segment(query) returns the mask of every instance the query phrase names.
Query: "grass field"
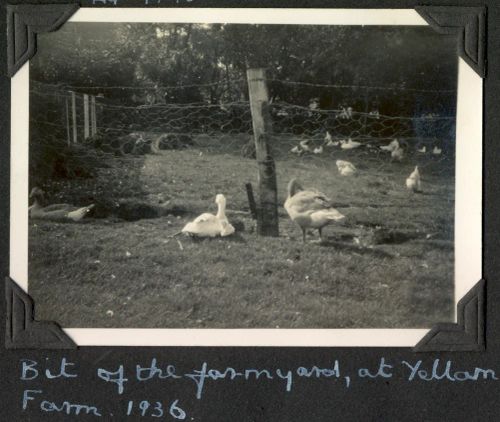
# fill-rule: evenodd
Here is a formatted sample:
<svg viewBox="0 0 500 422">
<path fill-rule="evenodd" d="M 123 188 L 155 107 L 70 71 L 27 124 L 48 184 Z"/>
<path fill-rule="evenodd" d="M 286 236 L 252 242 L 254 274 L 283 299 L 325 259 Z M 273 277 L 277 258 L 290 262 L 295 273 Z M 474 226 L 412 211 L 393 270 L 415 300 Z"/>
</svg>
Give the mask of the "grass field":
<svg viewBox="0 0 500 422">
<path fill-rule="evenodd" d="M 322 244 L 315 242 L 318 233 L 310 234 L 308 243 L 303 245 L 300 232 L 280 206 L 280 238 L 258 237 L 249 213 L 244 183 L 257 183 L 256 162 L 238 154 L 246 140 L 235 138 L 223 152 L 205 142 L 191 149 L 163 151 L 157 155 L 117 159 L 112 167 L 101 170 L 98 178 L 66 181 L 43 187 L 59 202 L 63 199 L 82 204 L 106 196 L 173 209 L 161 217 L 128 221 L 109 215 L 105 218 L 90 218 L 80 224 L 30 220 L 29 255 L 29 292 L 35 300 L 37 318 L 58 321 L 63 327 L 81 327 L 340 328 L 368 327 L 381 328 L 427 327 L 439 321 L 451 321 L 453 317 L 454 250 L 453 242 L 454 186 L 453 166 L 434 156 L 410 156 L 400 163 L 392 163 L 386 154 L 367 149 L 345 152 L 335 148 L 320 156 L 295 157 L 284 150 L 276 154 L 280 205 L 285 201 L 287 182 L 296 176 L 304 185 L 317 188 L 332 198 L 338 210 L 347 216 L 346 224 L 329 226 L 325 231 L 328 240 Z M 201 212 L 215 212 L 214 196 L 222 192 L 227 198 L 229 219 L 242 229 L 230 238 L 195 240 L 182 236 L 170 237 Z M 424 192 L 418 195 L 407 192 L 404 181 L 416 164 L 420 165 Z M 335 166 L 335 159 L 348 159 L 360 169 L 355 177 L 340 177 Z"/>
</svg>

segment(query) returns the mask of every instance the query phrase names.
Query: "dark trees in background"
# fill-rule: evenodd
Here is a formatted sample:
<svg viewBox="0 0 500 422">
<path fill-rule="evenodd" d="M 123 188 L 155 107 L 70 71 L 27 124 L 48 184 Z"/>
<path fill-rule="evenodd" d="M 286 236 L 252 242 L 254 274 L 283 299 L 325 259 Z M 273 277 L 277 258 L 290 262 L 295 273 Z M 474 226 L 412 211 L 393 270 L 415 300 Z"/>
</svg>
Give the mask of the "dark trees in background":
<svg viewBox="0 0 500 422">
<path fill-rule="evenodd" d="M 100 94 L 111 100 L 130 104 L 177 103 L 202 103 L 216 104 L 249 99 L 246 84 L 246 70 L 251 67 L 265 67 L 268 72 L 271 99 L 306 106 L 312 98 L 318 98 L 321 109 L 337 109 L 345 104 L 358 111 L 376 107 L 383 115 L 411 115 L 424 113 L 455 114 L 455 97 L 454 92 L 442 95 L 417 90 L 456 90 L 457 60 L 454 37 L 440 35 L 426 27 L 373 27 L 270 25 L 131 24 L 69 23 L 56 32 L 39 36 L 39 51 L 32 61 L 32 78 L 42 82 L 82 87 L 81 92 Z M 360 88 L 326 88 L 319 86 L 285 84 L 279 81 L 303 82 L 314 84 L 358 86 Z M 106 88 L 118 86 L 149 89 L 124 89 Z M 365 86 L 395 88 L 391 89 L 366 89 Z"/>
</svg>

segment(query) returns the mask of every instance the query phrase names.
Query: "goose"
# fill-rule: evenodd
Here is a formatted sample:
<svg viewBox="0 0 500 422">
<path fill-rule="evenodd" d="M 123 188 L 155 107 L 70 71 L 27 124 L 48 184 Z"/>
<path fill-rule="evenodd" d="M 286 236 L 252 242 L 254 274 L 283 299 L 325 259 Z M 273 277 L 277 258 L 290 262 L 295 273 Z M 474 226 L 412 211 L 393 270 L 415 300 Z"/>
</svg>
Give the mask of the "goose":
<svg viewBox="0 0 500 422">
<path fill-rule="evenodd" d="M 33 204 L 29 208 L 29 217 L 35 219 L 57 221 L 70 221 L 77 222 L 83 219 L 95 206 L 94 204 L 80 208 L 66 203 L 47 205 L 49 206 L 43 206 L 44 197 L 45 193 L 41 188 L 34 187 L 28 197 L 33 200 Z"/>
<path fill-rule="evenodd" d="M 420 153 L 426 153 L 426 147 L 425 145 L 421 148 L 416 150 Z"/>
<path fill-rule="evenodd" d="M 386 151 L 391 152 L 399 148 L 399 143 L 397 139 L 394 139 L 391 143 L 385 146 L 380 146 L 380 149 Z"/>
<path fill-rule="evenodd" d="M 181 231 L 181 232 L 191 236 L 202 237 L 214 237 L 219 236 L 223 237 L 228 236 L 234 233 L 235 229 L 229 222 L 225 214 L 226 202 L 225 196 L 221 194 L 217 194 L 215 200 L 215 201 L 218 206 L 218 211 L 216 215 L 208 213 L 203 213 L 191 222 L 187 223 Z"/>
<path fill-rule="evenodd" d="M 308 144 L 309 144 L 309 140 L 304 140 L 299 143 L 299 144 L 303 151 L 307 152 L 310 151 L 310 148 Z"/>
<path fill-rule="evenodd" d="M 420 192 L 421 190 L 420 173 L 417 165 L 414 170 L 406 180 L 406 185 L 407 189 L 412 191 L 415 192 Z"/>
<path fill-rule="evenodd" d="M 322 154 L 323 152 L 323 146 L 319 146 L 319 147 L 314 148 L 313 153 L 316 154 Z"/>
<path fill-rule="evenodd" d="M 404 150 L 398 146 L 398 147 L 391 152 L 391 159 L 394 160 L 402 161 L 402 160 L 404 156 Z"/>
<path fill-rule="evenodd" d="M 343 176 L 349 176 L 354 174 L 357 170 L 355 166 L 351 163 L 347 161 L 341 160 L 336 160 L 336 165 L 340 174 Z"/>
<path fill-rule="evenodd" d="M 436 155 L 440 155 L 442 153 L 442 149 L 437 147 L 438 146 L 434 146 L 433 150 L 433 154 Z"/>
<path fill-rule="evenodd" d="M 361 146 L 361 144 L 360 142 L 352 141 L 352 139 L 350 137 L 349 140 L 347 142 L 343 141 L 343 143 L 341 140 L 341 149 L 348 150 L 357 148 Z"/>
<path fill-rule="evenodd" d="M 329 140 L 331 141 L 326 142 L 325 146 L 328 147 L 338 146 L 340 143 L 337 141 Z"/>
<path fill-rule="evenodd" d="M 339 222 L 345 219 L 345 216 L 331 206 L 331 200 L 322 193 L 313 189 L 304 189 L 296 179 L 291 179 L 288 185 L 288 196 L 284 204 L 284 207 L 292 221 L 293 221 L 301 228 L 303 236 L 303 242 L 306 242 L 306 229 L 311 228 L 318 229 L 321 241 L 322 239 L 322 230 L 325 226 L 334 222 Z"/>
</svg>

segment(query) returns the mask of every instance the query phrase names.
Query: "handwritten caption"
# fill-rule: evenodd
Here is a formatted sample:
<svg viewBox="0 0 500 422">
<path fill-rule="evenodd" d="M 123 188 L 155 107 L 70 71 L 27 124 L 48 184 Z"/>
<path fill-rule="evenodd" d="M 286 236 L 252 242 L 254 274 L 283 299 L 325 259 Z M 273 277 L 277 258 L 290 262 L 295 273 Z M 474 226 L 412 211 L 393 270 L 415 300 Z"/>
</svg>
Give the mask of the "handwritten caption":
<svg viewBox="0 0 500 422">
<path fill-rule="evenodd" d="M 481 381 L 498 381 L 497 375 L 493 369 L 485 369 L 477 367 L 467 370 L 456 368 L 452 361 L 436 359 L 430 363 L 420 360 L 391 362 L 382 356 L 374 367 L 361 367 L 348 373 L 339 360 L 335 360 L 327 367 L 312 366 L 308 367 L 302 366 L 291 368 L 213 368 L 205 361 L 198 367 L 186 372 L 179 371 L 174 364 L 166 363 L 159 363 L 155 357 L 145 365 L 138 364 L 132 369 L 119 364 L 113 367 L 99 367 L 94 371 L 98 381 L 110 385 L 110 393 L 123 397 L 130 382 L 146 383 L 152 381 L 188 382 L 192 384 L 194 397 L 201 401 L 207 388 L 214 388 L 217 383 L 237 380 L 261 384 L 273 383 L 285 393 L 290 393 L 298 380 L 312 380 L 329 379 L 341 388 L 349 390 L 354 383 L 377 379 L 386 380 L 397 376 L 407 382 L 448 382 L 453 383 Z M 109 416 L 94 403 L 74 403 L 68 400 L 56 401 L 45 395 L 42 389 L 25 388 L 22 393 L 20 404 L 23 411 L 48 413 L 55 412 L 74 416 L 87 415 L 105 418 Z M 20 379 L 24 385 L 36 380 L 77 380 L 79 376 L 75 363 L 63 358 L 52 363 L 48 358 L 44 363 L 25 358 L 20 360 Z M 125 404 L 118 415 L 124 417 L 163 417 L 167 420 L 185 420 L 188 414 L 178 397 L 174 397 L 162 402 L 143 400 L 139 401 L 127 400 L 119 400 Z"/>
</svg>

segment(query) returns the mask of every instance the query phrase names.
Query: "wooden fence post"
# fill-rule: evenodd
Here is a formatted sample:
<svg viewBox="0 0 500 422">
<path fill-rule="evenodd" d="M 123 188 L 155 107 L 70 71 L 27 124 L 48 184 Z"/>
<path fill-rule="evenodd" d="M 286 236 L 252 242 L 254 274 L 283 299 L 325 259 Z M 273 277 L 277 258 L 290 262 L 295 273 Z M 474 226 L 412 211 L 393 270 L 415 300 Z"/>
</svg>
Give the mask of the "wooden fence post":
<svg viewBox="0 0 500 422">
<path fill-rule="evenodd" d="M 84 114 L 84 140 L 88 138 L 90 135 L 89 113 L 89 98 L 88 94 L 83 94 Z"/>
<path fill-rule="evenodd" d="M 269 136 L 272 132 L 272 126 L 268 108 L 268 91 L 266 83 L 266 74 L 264 69 L 247 69 L 247 76 L 254 138 L 256 150 L 256 158 L 258 163 L 259 173 L 258 181 L 260 206 L 258 211 L 257 230 L 260 236 L 279 236 L 278 212 L 277 207 L 277 184 L 275 164 L 270 152 L 269 143 Z"/>
<path fill-rule="evenodd" d="M 70 125 L 69 106 L 69 100 L 66 96 L 65 101 L 65 111 L 66 127 L 67 143 L 69 147 L 71 144 L 71 134 Z"/>
<path fill-rule="evenodd" d="M 96 112 L 96 106 L 95 97 L 93 94 L 91 97 L 91 101 L 90 106 L 91 106 L 90 110 L 91 130 L 91 136 L 92 136 L 96 135 L 97 131 Z"/>
<path fill-rule="evenodd" d="M 77 142 L 77 125 L 76 104 L 76 93 L 72 91 L 71 90 L 72 115 L 73 135 L 73 143 L 76 144 Z"/>
</svg>

